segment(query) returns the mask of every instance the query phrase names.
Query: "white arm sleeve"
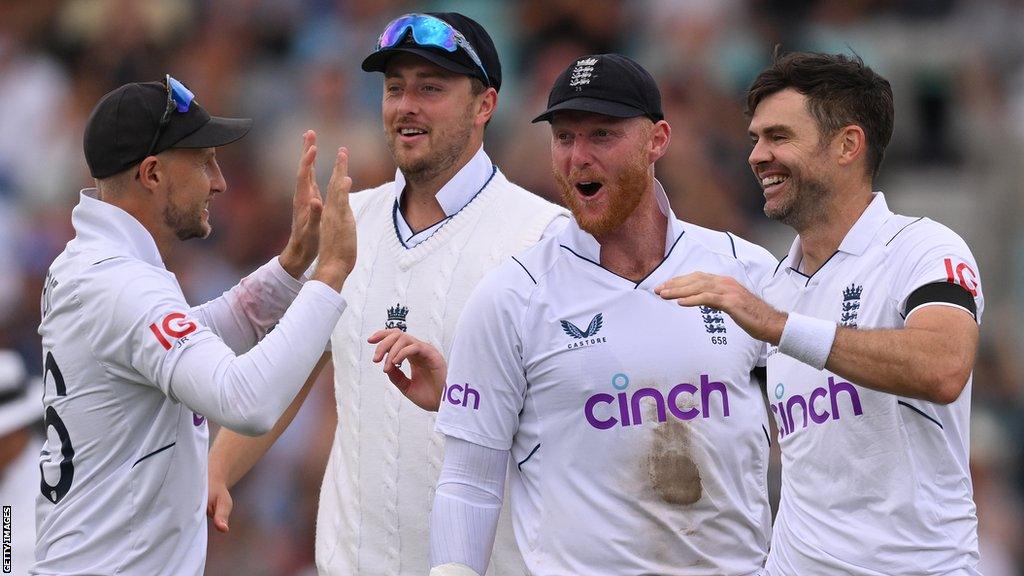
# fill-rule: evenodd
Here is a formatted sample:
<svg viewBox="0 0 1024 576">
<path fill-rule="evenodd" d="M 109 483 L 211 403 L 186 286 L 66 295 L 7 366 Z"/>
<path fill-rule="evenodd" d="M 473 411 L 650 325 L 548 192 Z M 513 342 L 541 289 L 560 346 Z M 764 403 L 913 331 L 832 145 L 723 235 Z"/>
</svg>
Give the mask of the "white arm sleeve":
<svg viewBox="0 0 1024 576">
<path fill-rule="evenodd" d="M 280 319 L 299 292 L 306 278 L 298 280 L 288 275 L 276 256 L 269 262 L 242 279 L 239 283 L 219 297 L 190 310 L 189 314 L 208 327 L 237 354 L 245 353 L 262 338 Z"/>
<path fill-rule="evenodd" d="M 161 363 L 154 375 L 158 384 L 169 396 L 224 427 L 243 434 L 260 435 L 270 430 L 300 389 L 323 352 L 325 344 L 345 307 L 345 303 L 340 294 L 321 282 L 309 281 L 301 290 L 275 329 L 247 353 L 237 357 L 212 331 L 201 329 L 195 332 L 172 361 Z M 175 356 L 173 349 L 168 355 Z"/>
<path fill-rule="evenodd" d="M 454 437 L 449 436 L 446 440 L 444 461 L 438 482 L 431 516 L 430 553 L 432 567 L 453 563 L 467 565 L 479 574 L 484 574 L 488 566 L 502 504 L 509 454 L 509 450 L 497 450 Z"/>
</svg>

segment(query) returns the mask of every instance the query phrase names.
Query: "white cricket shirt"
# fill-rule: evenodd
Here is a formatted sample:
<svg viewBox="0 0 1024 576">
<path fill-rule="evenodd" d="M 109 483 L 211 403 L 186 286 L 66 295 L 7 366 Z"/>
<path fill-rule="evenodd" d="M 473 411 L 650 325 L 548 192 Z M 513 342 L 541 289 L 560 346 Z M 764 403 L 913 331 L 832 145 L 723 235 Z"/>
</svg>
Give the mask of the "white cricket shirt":
<svg viewBox="0 0 1024 576">
<path fill-rule="evenodd" d="M 742 575 L 755 573 L 764 562 L 771 529 L 766 480 L 768 447 L 766 406 L 750 371 L 763 362 L 763 345 L 751 338 L 726 315 L 713 309 L 685 308 L 654 295 L 652 288 L 673 277 L 698 270 L 731 275 L 755 292 L 777 263 L 764 249 L 732 236 L 680 222 L 671 212 L 659 183 L 655 193 L 669 221 L 664 262 L 638 284 L 598 266 L 600 244 L 571 221 L 563 231 L 501 265 L 480 283 L 462 313 L 452 348 L 448 378 L 437 426 L 445 434 L 496 449 L 512 449 L 511 502 L 516 539 L 532 575 L 573 574 Z"/>
<path fill-rule="evenodd" d="M 275 258 L 217 299 L 196 308 L 188 307 L 173 274 L 166 270 L 151 234 L 126 211 L 94 198 L 95 190 L 85 190 L 71 216 L 77 235 L 50 267 L 42 297 L 43 399 L 47 436 L 39 461 L 42 483 L 36 497 L 37 538 L 33 574 L 90 574 L 201 575 L 205 566 L 208 432 L 206 418 L 244 430 L 252 418 L 271 426 L 291 401 L 320 355 L 345 304 L 339 293 L 315 280 L 303 285 L 288 275 Z M 257 345 L 251 354 L 234 356 Z"/>
<path fill-rule="evenodd" d="M 826 370 L 818 370 L 769 348 L 767 394 L 780 431 L 782 456 L 782 494 L 766 571 L 773 576 L 800 574 L 835 574 L 873 576 L 976 575 L 978 559 L 977 524 L 968 464 L 968 435 L 971 387 L 970 379 L 959 399 L 946 406 L 860 387 Z M 830 259 L 810 278 L 798 271 L 802 252 L 799 236 L 765 289 L 765 299 L 777 308 L 864 329 L 902 329 L 907 298 L 919 287 L 936 282 L 955 282 L 974 295 L 979 320 L 984 306 L 977 265 L 965 242 L 951 230 L 929 219 L 902 216 L 890 213 L 882 193 L 877 194 Z"/>
</svg>

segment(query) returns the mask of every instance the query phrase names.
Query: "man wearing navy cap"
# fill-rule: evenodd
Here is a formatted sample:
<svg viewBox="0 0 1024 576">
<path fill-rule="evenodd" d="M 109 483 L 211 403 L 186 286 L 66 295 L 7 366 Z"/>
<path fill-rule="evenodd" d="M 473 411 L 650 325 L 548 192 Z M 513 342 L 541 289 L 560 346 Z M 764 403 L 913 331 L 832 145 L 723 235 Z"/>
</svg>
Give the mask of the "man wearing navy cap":
<svg viewBox="0 0 1024 576">
<path fill-rule="evenodd" d="M 283 252 L 216 300 L 191 308 L 164 262 L 180 241 L 211 234 L 209 204 L 228 188 L 216 159 L 216 148 L 244 137 L 252 121 L 210 117 L 187 87 L 168 75 L 163 82 L 126 84 L 102 97 L 85 126 L 84 153 L 97 187 L 83 190 L 71 216 L 76 235 L 49 268 L 42 296 L 43 411 L 47 437 L 38 461 L 37 523 L 34 574 L 91 574 L 202 575 L 205 566 L 208 420 L 245 434 L 265 434 L 288 407 L 321 353 L 346 304 L 339 292 L 355 261 L 355 227 L 348 201 L 347 152 L 339 150 L 326 201 L 322 200 L 311 174 L 316 153 L 312 132 L 307 132 L 295 194 L 292 233 Z M 309 282 L 304 275 L 323 242 L 318 265 Z"/>
<path fill-rule="evenodd" d="M 424 385 L 418 374 L 441 371 L 432 381 L 443 382 L 444 362 L 437 350 L 447 353 L 462 306 L 481 277 L 510 255 L 536 243 L 548 230 L 565 225 L 564 211 L 508 181 L 483 150 L 485 128 L 496 109 L 502 78 L 501 66 L 491 38 L 481 25 L 460 13 L 406 14 L 387 24 L 373 52 L 361 63 L 364 71 L 384 72 L 382 114 L 387 144 L 398 167 L 394 181 L 351 197 L 360 237 L 358 263 L 343 292 L 350 307 L 332 335 L 338 425 L 322 489 L 316 531 L 316 558 L 320 574 L 423 575 L 428 569 L 428 521 L 444 448 L 443 438 L 432 430 L 440 390 Z M 225 530 L 230 504 L 226 491 L 259 458 L 288 423 L 286 417 L 268 437 L 253 440 L 221 433 L 211 453 L 211 498 L 215 524 Z M 499 530 L 490 572 L 496 576 L 524 574 L 508 520 Z M 407 357 L 411 361 L 412 381 L 398 367 Z"/>
<path fill-rule="evenodd" d="M 467 303 L 456 330 L 437 428 L 448 437 L 431 520 L 431 576 L 474 576 L 487 565 L 509 467 L 512 516 L 519 545 L 530 573 L 536 576 L 572 574 L 655 574 L 667 576 L 745 576 L 759 573 L 767 554 L 770 525 L 766 475 L 769 446 L 766 409 L 754 371 L 765 364 L 765 347 L 715 308 L 684 308 L 658 298 L 654 290 L 662 282 L 691 270 L 714 270 L 756 291 L 777 265 L 769 252 L 726 232 L 712 231 L 675 218 L 653 166 L 666 153 L 671 135 L 654 78 L 635 61 L 612 53 L 576 59 L 556 80 L 545 111 L 533 121 L 550 121 L 553 172 L 574 218 L 562 231 L 511 259 L 483 279 Z"/>
</svg>

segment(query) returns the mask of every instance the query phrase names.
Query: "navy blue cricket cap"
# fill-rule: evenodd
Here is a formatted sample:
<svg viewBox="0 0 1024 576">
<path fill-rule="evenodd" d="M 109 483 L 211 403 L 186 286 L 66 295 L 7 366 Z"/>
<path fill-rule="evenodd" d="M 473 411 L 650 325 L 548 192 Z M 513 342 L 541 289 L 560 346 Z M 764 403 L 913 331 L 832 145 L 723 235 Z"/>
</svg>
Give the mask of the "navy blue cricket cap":
<svg viewBox="0 0 1024 576">
<path fill-rule="evenodd" d="M 486 73 L 486 77 L 469 55 L 461 47 L 452 53 L 442 48 L 417 44 L 411 32 L 407 32 L 402 42 L 393 46 L 376 50 L 365 58 L 361 65 L 363 71 L 370 72 L 384 72 L 390 59 L 397 54 L 403 52 L 415 54 L 447 70 L 479 79 L 487 86 L 500 90 L 502 78 L 500 60 L 492 39 L 484 28 L 472 18 L 456 12 L 430 12 L 425 14 L 443 20 L 463 35 L 476 52 Z"/>
<path fill-rule="evenodd" d="M 650 73 L 634 60 L 620 54 L 600 54 L 584 56 L 576 60 L 558 76 L 549 94 L 547 109 L 531 122 L 550 121 L 555 112 L 566 110 L 585 111 L 620 118 L 645 116 L 656 122 L 664 119 L 660 92 L 656 83 Z"/>
<path fill-rule="evenodd" d="M 161 119 L 167 107 L 168 93 L 164 82 L 127 83 L 102 97 L 93 110 L 86 125 L 84 136 L 84 152 L 92 177 L 102 179 L 119 173 L 146 159 L 153 139 L 159 129 Z M 152 154 L 157 154 L 171 148 L 206 148 L 222 146 L 242 138 L 251 128 L 252 119 L 213 117 L 193 99 L 186 113 L 174 111 L 155 144 Z"/>
</svg>

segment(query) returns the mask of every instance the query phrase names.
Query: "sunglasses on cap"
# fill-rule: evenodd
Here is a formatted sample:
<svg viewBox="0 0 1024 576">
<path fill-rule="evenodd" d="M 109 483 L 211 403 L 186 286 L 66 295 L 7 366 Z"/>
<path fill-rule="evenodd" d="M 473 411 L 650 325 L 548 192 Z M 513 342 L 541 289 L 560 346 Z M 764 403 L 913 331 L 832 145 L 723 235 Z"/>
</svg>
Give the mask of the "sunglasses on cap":
<svg viewBox="0 0 1024 576">
<path fill-rule="evenodd" d="M 147 157 L 152 154 L 160 137 L 169 124 L 172 114 L 176 111 L 179 113 L 187 113 L 194 99 L 194 94 L 179 81 L 167 74 L 165 77 L 165 87 L 167 91 L 167 103 L 163 114 L 160 119 L 158 127 L 147 153 Z"/>
<path fill-rule="evenodd" d="M 436 17 L 425 14 L 411 13 L 400 17 L 392 21 L 381 34 L 377 43 L 376 51 L 393 48 L 404 40 L 407 34 L 411 30 L 413 40 L 417 45 L 442 49 L 453 53 L 460 47 L 483 73 L 489 86 L 490 82 L 487 72 L 475 50 L 463 34 L 448 23 Z"/>
</svg>

